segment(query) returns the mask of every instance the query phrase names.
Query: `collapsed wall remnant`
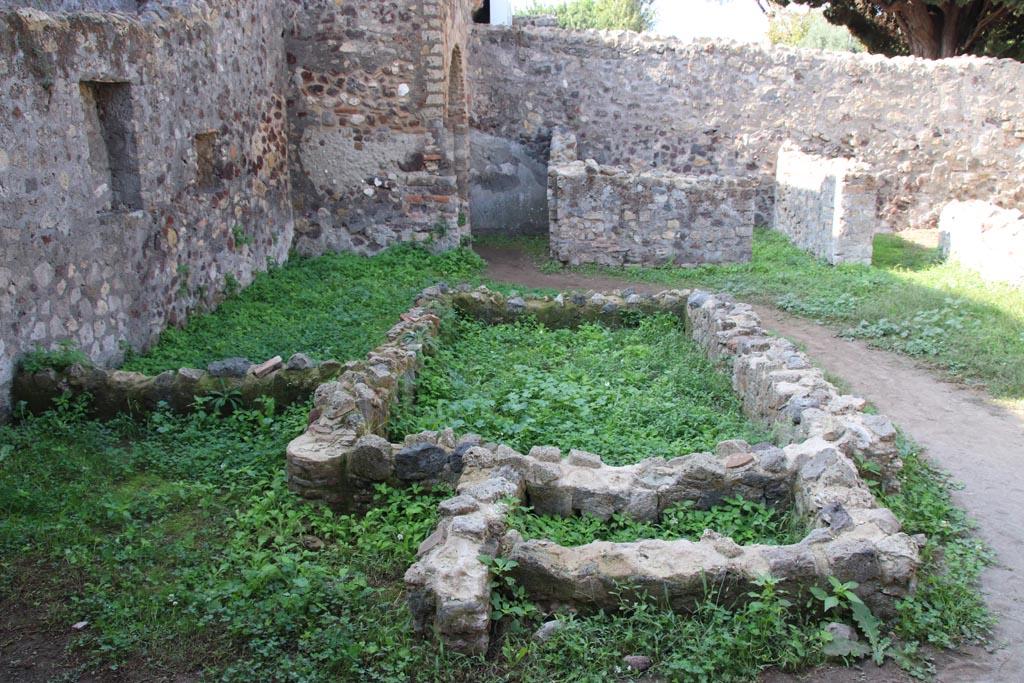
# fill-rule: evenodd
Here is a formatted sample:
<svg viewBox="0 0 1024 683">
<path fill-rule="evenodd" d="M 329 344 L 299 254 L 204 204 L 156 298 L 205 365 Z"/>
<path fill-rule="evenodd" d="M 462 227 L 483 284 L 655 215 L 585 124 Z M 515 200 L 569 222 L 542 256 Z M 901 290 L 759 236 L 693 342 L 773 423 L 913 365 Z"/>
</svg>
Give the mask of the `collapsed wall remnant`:
<svg viewBox="0 0 1024 683">
<path fill-rule="evenodd" d="M 567 32 L 549 19 L 517 19 L 512 28 L 471 23 L 481 0 L 396 0 L 383 4 L 305 0 L 283 3 L 231 0 L 0 0 L 0 61 L 7 66 L 2 76 L 0 175 L 0 250 L 6 257 L 0 268 L 0 420 L 8 415 L 15 361 L 26 352 L 71 340 L 97 363 L 116 366 L 126 348 L 142 350 L 195 310 L 216 306 L 225 290 L 247 285 L 256 272 L 287 259 L 290 248 L 305 256 L 339 250 L 371 254 L 397 242 L 413 241 L 441 250 L 467 240 L 476 207 L 490 232 L 543 234 L 548 228 L 548 157 L 554 131 L 562 126 L 578 137 L 580 159 L 594 159 L 609 193 L 619 193 L 634 179 L 653 220 L 669 174 L 704 177 L 709 194 L 724 192 L 716 177 L 752 182 L 755 226 L 772 222 L 777 148 L 789 138 L 807 153 L 863 160 L 877 176 L 876 225 L 887 230 L 935 223 L 938 207 L 953 199 L 988 199 L 1008 208 L 1024 206 L 1024 189 L 1018 181 L 1024 133 L 1019 93 L 1024 66 L 1008 60 L 965 58 L 935 61 L 667 40 L 624 32 Z M 592 231 L 590 253 L 606 262 L 729 261 L 743 235 L 691 239 L 666 216 L 664 228 L 641 235 L 639 247 L 618 233 Z M 591 197 L 579 225 L 608 207 Z M 689 203 L 701 198 L 701 184 L 693 180 L 681 193 Z M 726 199 L 739 214 L 748 210 L 729 189 Z"/>
<path fill-rule="evenodd" d="M 802 152 L 794 144 L 786 143 L 780 147 L 777 160 L 773 228 L 784 234 L 797 246 L 832 264 L 845 263 L 871 264 L 874 236 L 878 229 L 876 210 L 878 195 L 878 178 L 866 164 L 847 158 L 828 158 Z"/>
<path fill-rule="evenodd" d="M 574 325 L 589 319 L 614 323 L 620 310 L 662 310 L 684 315 L 694 339 L 715 359 L 731 359 L 734 385 L 749 416 L 777 425 L 787 447 L 731 441 L 719 443 L 716 453 L 689 454 L 669 460 L 654 458 L 627 467 L 606 467 L 596 455 L 573 450 L 565 459 L 557 448 L 535 447 L 526 455 L 496 444 L 475 444 L 480 437 L 464 437 L 455 448 L 462 473 L 454 480 L 457 496 L 441 505 L 442 519 L 435 533 L 421 545 L 418 560 L 406 575 L 415 622 L 422 631 L 436 633 L 450 647 L 464 652 L 483 653 L 488 645 L 491 585 L 484 555 L 507 557 L 516 563 L 511 573 L 533 602 L 588 612 L 617 609 L 624 594 L 650 597 L 668 608 L 686 611 L 705 598 L 709 585 L 728 599 L 745 599 L 759 575 L 772 573 L 788 591 L 823 584 L 829 576 L 859 582 L 858 593 L 878 614 L 891 613 L 894 601 L 913 591 L 918 559 L 917 543 L 902 533 L 892 512 L 879 508 L 850 458 L 857 456 L 871 462 L 893 484 L 900 467 L 893 426 L 883 417 L 863 413 L 864 400 L 839 394 L 791 343 L 766 336 L 749 306 L 704 293 L 664 292 L 651 299 L 618 293 L 522 300 L 479 289 L 450 295 L 458 311 L 491 322 L 505 322 L 527 314 L 554 326 Z M 684 500 L 706 510 L 732 495 L 782 509 L 792 507 L 812 528 L 802 542 L 786 546 L 742 546 L 709 530 L 699 542 L 643 540 L 632 543 L 597 542 L 568 549 L 544 540 L 526 541 L 503 525 L 510 498 L 532 506 L 537 513 L 568 516 L 586 514 L 605 520 L 618 513 L 642 521 L 657 520 L 664 509 Z M 406 439 L 427 442 L 444 451 L 456 442 L 454 434 L 423 433 Z"/>
<path fill-rule="evenodd" d="M 882 231 L 934 225 L 941 207 L 951 199 L 990 199 L 1009 207 L 1024 207 L 1024 189 L 1018 181 L 1024 133 L 1020 94 L 1024 65 L 1014 61 L 967 57 L 939 60 L 704 42 L 685 43 L 629 32 L 566 31 L 519 22 L 512 28 L 479 26 L 471 34 L 472 127 L 492 138 L 532 150 L 535 158 L 544 161 L 548 139 L 559 126 L 572 130 L 579 139 L 579 159 L 593 158 L 600 164 L 692 174 L 751 178 L 757 185 L 755 224 L 771 225 L 777 148 L 791 139 L 804 151 L 828 157 L 853 157 L 867 164 L 879 177 L 879 205 L 873 212 Z M 508 177 L 510 187 L 518 187 L 519 179 Z"/>
<path fill-rule="evenodd" d="M 486 556 L 507 558 L 515 562 L 509 574 L 542 609 L 570 609 L 583 613 L 615 610 L 631 599 L 652 600 L 664 608 L 689 613 L 713 591 L 721 601 L 748 601 L 759 577 L 769 575 L 779 579 L 779 588 L 792 594 L 827 583 L 828 577 L 857 582 L 856 594 L 879 616 L 894 614 L 894 602 L 913 593 L 919 555 L 916 541 L 900 531 L 900 524 L 891 511 L 879 508 L 850 460 L 819 438 L 781 449 L 738 442 L 723 442 L 717 455 L 695 454 L 666 461 L 658 457 L 627 467 L 607 467 L 593 454 L 573 452 L 564 460 L 557 449 L 534 448 L 528 456 L 503 446 L 468 448 L 455 496 L 439 506 L 442 516 L 436 531 L 419 546 L 418 560 L 406 573 L 410 605 L 418 631 L 435 634 L 454 650 L 471 654 L 484 654 L 489 644 L 492 582 Z M 809 523 L 810 531 L 801 542 L 788 545 L 741 545 L 709 528 L 698 542 L 643 539 L 628 543 L 595 542 L 568 548 L 544 539 L 527 540 L 504 524 L 509 505 L 558 498 L 581 508 L 545 509 L 555 515 L 591 514 L 605 520 L 614 513 L 641 520 L 657 520 L 659 510 L 687 501 L 710 507 L 700 496 L 717 483 L 726 494 L 758 501 L 757 484 L 751 496 L 751 482 L 786 482 L 777 492 L 792 499 L 798 513 Z"/>
<path fill-rule="evenodd" d="M 944 255 L 979 273 L 985 280 L 1005 282 L 1014 285 L 1024 287 L 1024 215 L 1018 209 L 1005 209 L 987 202 L 977 201 L 962 202 L 954 201 L 944 207 L 939 221 L 940 243 Z"/>
<path fill-rule="evenodd" d="M 751 259 L 754 222 L 755 189 L 750 180 L 713 176 L 680 175 L 656 171 L 638 172 L 620 167 L 602 166 L 590 158 L 585 162 L 557 156 L 556 149 L 575 149 L 575 141 L 565 142 L 563 133 L 552 139 L 553 158 L 548 173 L 548 204 L 551 255 L 560 261 L 572 265 L 595 263 L 603 265 L 694 266 L 703 264 L 747 262 Z"/>
</svg>

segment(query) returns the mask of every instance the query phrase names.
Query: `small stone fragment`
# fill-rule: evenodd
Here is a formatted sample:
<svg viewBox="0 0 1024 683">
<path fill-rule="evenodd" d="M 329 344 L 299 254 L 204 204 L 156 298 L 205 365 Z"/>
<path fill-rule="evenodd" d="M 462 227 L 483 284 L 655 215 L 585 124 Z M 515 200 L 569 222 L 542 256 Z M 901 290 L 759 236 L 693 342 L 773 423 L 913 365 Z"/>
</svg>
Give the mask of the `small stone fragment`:
<svg viewBox="0 0 1024 683">
<path fill-rule="evenodd" d="M 79 631 L 83 630 L 89 626 L 89 622 L 85 620 L 74 623 L 71 628 L 74 630 Z"/>
<path fill-rule="evenodd" d="M 319 551 L 323 549 L 325 545 L 324 540 L 312 535 L 303 535 L 300 539 L 301 544 L 308 550 L 315 551 Z"/>
<path fill-rule="evenodd" d="M 291 356 L 286 363 L 285 368 L 290 371 L 297 371 L 310 369 L 316 366 L 316 363 L 308 355 L 301 353 L 296 353 Z"/>
<path fill-rule="evenodd" d="M 208 365 L 207 371 L 211 377 L 245 377 L 249 370 L 252 364 L 248 359 L 236 357 L 213 362 Z"/>
<path fill-rule="evenodd" d="M 748 453 L 751 449 L 749 443 L 743 440 L 735 439 L 719 442 L 716 447 L 716 454 L 720 457 L 730 456 L 736 454 L 743 454 Z"/>
<path fill-rule="evenodd" d="M 254 367 L 253 369 L 253 373 L 257 378 L 261 379 L 273 372 L 282 368 L 283 364 L 281 355 L 277 355 Z"/>
<path fill-rule="evenodd" d="M 838 622 L 831 622 L 825 626 L 824 630 L 832 635 L 835 640 L 859 641 L 859 637 L 856 630 L 852 627 L 846 624 Z"/>
<path fill-rule="evenodd" d="M 579 450 L 572 449 L 566 460 L 567 464 L 574 466 L 598 469 L 602 467 L 602 462 L 599 456 L 595 454 Z"/>
<path fill-rule="evenodd" d="M 548 642 L 554 636 L 557 631 L 561 630 L 564 626 L 563 622 L 556 620 L 551 620 L 546 622 L 533 634 L 532 638 L 533 642 L 542 644 Z"/>
<path fill-rule="evenodd" d="M 649 657 L 641 655 L 632 655 L 624 657 L 623 660 L 629 669 L 643 673 L 652 667 L 652 661 Z"/>
<path fill-rule="evenodd" d="M 746 466 L 754 461 L 753 456 L 748 453 L 737 453 L 730 456 L 725 462 L 725 466 L 730 469 L 734 469 Z"/>
<path fill-rule="evenodd" d="M 447 451 L 429 443 L 423 442 L 404 448 L 395 455 L 395 472 L 399 479 L 406 481 L 417 481 L 435 479 L 441 475 L 449 457 Z"/>
</svg>

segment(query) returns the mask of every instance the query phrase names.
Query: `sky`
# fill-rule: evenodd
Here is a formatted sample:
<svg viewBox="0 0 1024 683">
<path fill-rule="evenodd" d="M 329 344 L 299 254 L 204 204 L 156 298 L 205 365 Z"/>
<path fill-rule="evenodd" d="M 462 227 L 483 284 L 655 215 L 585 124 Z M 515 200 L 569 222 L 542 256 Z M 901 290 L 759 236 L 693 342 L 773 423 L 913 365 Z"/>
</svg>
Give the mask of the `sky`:
<svg viewBox="0 0 1024 683">
<path fill-rule="evenodd" d="M 656 0 L 655 5 L 657 16 L 656 32 L 667 35 L 673 35 L 685 40 L 697 38 L 725 38 L 743 42 L 767 42 L 768 21 L 754 0 Z"/>
<path fill-rule="evenodd" d="M 757 5 L 756 0 L 655 0 L 657 17 L 656 32 L 665 35 L 671 35 L 687 41 L 697 38 L 722 38 L 745 42 L 767 42 L 767 20 Z M 511 0 L 514 9 L 531 6 L 532 0 Z"/>
</svg>

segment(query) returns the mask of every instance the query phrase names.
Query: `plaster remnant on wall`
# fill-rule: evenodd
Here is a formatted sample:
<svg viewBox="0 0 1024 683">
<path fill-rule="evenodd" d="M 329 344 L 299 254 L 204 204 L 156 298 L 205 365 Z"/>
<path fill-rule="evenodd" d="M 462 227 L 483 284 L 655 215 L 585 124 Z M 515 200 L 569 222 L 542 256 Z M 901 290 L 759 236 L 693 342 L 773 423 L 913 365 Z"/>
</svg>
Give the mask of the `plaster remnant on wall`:
<svg viewBox="0 0 1024 683">
<path fill-rule="evenodd" d="M 979 273 L 986 280 L 1004 282 L 1024 288 L 1024 214 L 1018 209 L 1006 209 L 983 201 L 953 201 L 944 207 L 939 220 L 940 242 L 944 255 Z"/>
<path fill-rule="evenodd" d="M 773 229 L 783 233 L 797 246 L 832 264 L 845 263 L 871 264 L 874 234 L 878 231 L 879 223 L 876 214 L 878 178 L 866 164 L 847 158 L 829 158 L 801 152 L 795 145 L 787 143 L 780 148 L 777 163 Z"/>
</svg>

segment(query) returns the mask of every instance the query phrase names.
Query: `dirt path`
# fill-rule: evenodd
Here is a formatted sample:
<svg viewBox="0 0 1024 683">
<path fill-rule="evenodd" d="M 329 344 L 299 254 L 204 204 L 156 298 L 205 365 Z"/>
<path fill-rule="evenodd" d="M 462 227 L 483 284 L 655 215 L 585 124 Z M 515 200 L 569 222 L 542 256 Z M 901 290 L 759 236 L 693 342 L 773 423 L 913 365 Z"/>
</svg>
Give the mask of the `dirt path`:
<svg viewBox="0 0 1024 683">
<path fill-rule="evenodd" d="M 762 305 L 756 308 L 766 328 L 803 345 L 814 361 L 822 368 L 845 381 L 850 392 L 866 397 L 924 447 L 929 457 L 965 486 L 954 496 L 978 524 L 981 534 L 998 556 L 995 566 L 985 572 L 982 583 L 988 604 L 1000 620 L 988 649 L 974 647 L 938 656 L 939 683 L 1024 683 L 1024 476 L 1024 417 L 996 406 L 986 394 L 941 381 L 906 357 L 868 348 L 864 343 L 836 338 L 832 330 Z M 477 250 L 489 263 L 488 274 L 493 280 L 543 288 L 597 290 L 631 287 L 641 292 L 652 287 L 613 279 L 540 272 L 528 255 L 506 248 L 482 248 Z M 895 683 L 913 680 L 899 670 L 866 666 L 861 669 L 830 669 L 815 672 L 804 678 L 770 673 L 764 683 L 782 683 L 800 680 L 833 683 Z"/>
</svg>

